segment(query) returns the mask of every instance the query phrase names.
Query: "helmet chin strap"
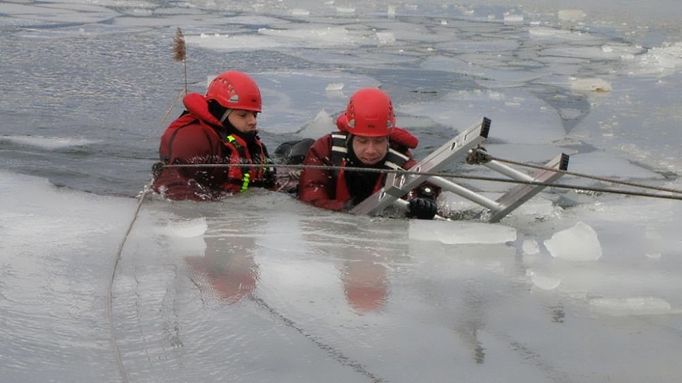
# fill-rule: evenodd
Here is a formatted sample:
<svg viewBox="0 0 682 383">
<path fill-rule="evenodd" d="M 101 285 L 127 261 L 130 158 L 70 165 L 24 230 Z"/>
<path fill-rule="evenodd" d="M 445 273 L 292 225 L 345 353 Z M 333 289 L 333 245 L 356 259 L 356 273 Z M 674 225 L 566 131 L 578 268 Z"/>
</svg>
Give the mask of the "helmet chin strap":
<svg viewBox="0 0 682 383">
<path fill-rule="evenodd" d="M 223 125 L 227 119 L 232 111 L 232 109 L 227 108 L 221 117 L 220 120 L 220 121 Z"/>
</svg>

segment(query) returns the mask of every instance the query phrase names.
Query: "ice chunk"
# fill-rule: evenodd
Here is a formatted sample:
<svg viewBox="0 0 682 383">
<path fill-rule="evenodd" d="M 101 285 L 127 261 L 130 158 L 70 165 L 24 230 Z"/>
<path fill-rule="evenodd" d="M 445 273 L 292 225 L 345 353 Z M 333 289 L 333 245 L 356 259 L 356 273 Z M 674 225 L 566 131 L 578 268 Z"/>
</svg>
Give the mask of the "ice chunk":
<svg viewBox="0 0 682 383">
<path fill-rule="evenodd" d="M 559 10 L 557 14 L 558 18 L 562 21 L 567 21 L 574 22 L 583 20 L 587 15 L 583 10 L 577 9 L 565 9 L 563 10 Z"/>
<path fill-rule="evenodd" d="M 512 24 L 521 23 L 525 20 L 524 19 L 523 15 L 517 14 L 505 14 L 503 19 L 505 24 Z"/>
<path fill-rule="evenodd" d="M 627 298 L 598 298 L 590 300 L 591 307 L 597 311 L 605 314 L 617 316 L 636 315 L 657 315 L 670 313 L 672 309 L 670 303 L 662 299 L 654 297 L 631 297 Z"/>
<path fill-rule="evenodd" d="M 324 109 L 319 111 L 315 118 L 298 131 L 297 134 L 304 138 L 309 138 L 316 139 L 326 134 L 335 129 L 335 125 L 333 119 Z"/>
<path fill-rule="evenodd" d="M 571 89 L 575 91 L 584 92 L 593 92 L 602 93 L 609 92 L 613 89 L 611 85 L 608 81 L 598 78 L 571 78 Z"/>
<path fill-rule="evenodd" d="M 171 237 L 190 238 L 202 236 L 207 231 L 208 227 L 205 216 L 200 218 L 180 221 L 173 221 L 164 226 L 158 228 L 158 233 L 164 235 Z"/>
<path fill-rule="evenodd" d="M 342 91 L 344 87 L 344 83 L 330 83 L 325 87 L 325 91 L 328 92 L 338 92 Z"/>
<path fill-rule="evenodd" d="M 516 229 L 506 226 L 498 224 L 491 224 L 475 222 L 453 221 L 447 221 L 411 220 L 409 227 L 409 239 L 413 240 L 438 242 L 446 244 L 497 244 L 515 241 L 517 237 Z"/>
<path fill-rule="evenodd" d="M 378 41 L 380 45 L 393 45 L 396 41 L 395 35 L 391 32 L 377 32 L 376 34 Z"/>
<path fill-rule="evenodd" d="M 387 16 L 392 19 L 396 17 L 396 7 L 393 5 L 389 5 L 387 9 Z"/>
<path fill-rule="evenodd" d="M 280 29 L 262 28 L 258 30 L 259 34 L 284 42 L 289 46 L 304 46 L 308 47 L 313 46 L 326 47 L 324 46 L 350 45 L 362 41 L 363 37 L 359 34 L 342 27 L 322 25 L 312 25 L 302 28 Z"/>
<path fill-rule="evenodd" d="M 188 45 L 193 46 L 200 47 L 205 49 L 221 51 L 232 51 L 258 49 L 274 49 L 282 46 L 282 44 L 267 36 L 253 35 L 237 35 L 233 36 L 216 34 L 202 34 L 197 36 L 189 35 L 185 35 L 185 39 Z"/>
<path fill-rule="evenodd" d="M 351 15 L 355 13 L 356 9 L 352 7 L 336 7 L 336 10 L 338 14 L 340 14 Z"/>
<path fill-rule="evenodd" d="M 573 261 L 593 261 L 597 260 L 601 257 L 602 253 L 601 245 L 596 232 L 592 227 L 580 221 L 571 228 L 555 233 L 549 240 L 545 241 L 545 246 L 554 258 L 563 259 Z"/>
<path fill-rule="evenodd" d="M 530 37 L 534 39 L 541 39 L 562 40 L 566 40 L 578 43 L 593 40 L 596 38 L 589 34 L 578 31 L 567 30 L 551 28 L 539 26 L 532 26 L 528 31 Z"/>
<path fill-rule="evenodd" d="M 637 69 L 633 71 L 634 73 L 645 74 L 656 74 L 665 75 L 676 72 L 676 70 L 682 67 L 682 42 L 677 42 L 673 44 L 667 43 L 660 47 L 655 47 L 651 49 L 645 54 L 638 57 L 637 65 Z"/>
<path fill-rule="evenodd" d="M 289 13 L 293 16 L 308 16 L 310 15 L 310 11 L 306 9 L 300 9 L 296 8 L 298 9 L 292 9 Z"/>
<path fill-rule="evenodd" d="M 561 208 L 554 206 L 554 202 L 539 196 L 530 200 L 518 207 L 514 214 L 517 216 L 528 216 L 533 217 L 536 219 L 546 218 L 559 215 L 561 214 Z"/>
</svg>

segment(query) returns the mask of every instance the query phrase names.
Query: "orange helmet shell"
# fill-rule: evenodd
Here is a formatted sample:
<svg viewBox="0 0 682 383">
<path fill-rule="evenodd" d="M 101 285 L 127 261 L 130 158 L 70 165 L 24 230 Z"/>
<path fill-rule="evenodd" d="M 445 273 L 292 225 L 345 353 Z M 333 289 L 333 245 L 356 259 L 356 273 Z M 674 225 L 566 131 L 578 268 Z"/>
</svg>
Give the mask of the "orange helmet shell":
<svg viewBox="0 0 682 383">
<path fill-rule="evenodd" d="M 257 85 L 253 79 L 245 73 L 237 71 L 227 71 L 214 78 L 209 85 L 206 94 L 206 100 L 216 100 L 224 108 L 261 112 L 262 103 L 260 91 Z"/>
<path fill-rule="evenodd" d="M 375 137 L 388 136 L 391 128 L 395 125 L 395 118 L 392 103 L 390 97 L 382 91 L 376 88 L 363 88 L 354 93 L 351 97 L 347 106 L 345 113 L 347 120 L 348 132 L 356 136 Z"/>
</svg>

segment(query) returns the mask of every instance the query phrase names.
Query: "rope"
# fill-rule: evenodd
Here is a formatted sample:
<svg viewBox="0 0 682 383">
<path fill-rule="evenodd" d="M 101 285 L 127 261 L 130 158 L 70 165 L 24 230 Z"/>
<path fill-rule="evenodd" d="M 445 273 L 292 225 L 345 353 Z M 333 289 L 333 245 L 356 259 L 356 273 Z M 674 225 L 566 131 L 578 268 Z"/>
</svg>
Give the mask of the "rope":
<svg viewBox="0 0 682 383">
<path fill-rule="evenodd" d="M 516 161 L 504 159 L 493 156 L 482 150 L 477 151 L 487 159 L 529 168 L 543 170 L 547 170 L 561 173 L 565 175 L 570 175 L 610 183 L 649 189 L 674 193 L 682 193 L 682 190 L 646 185 L 604 177 L 595 176 L 586 174 L 564 170 L 560 170 L 537 165 L 523 163 Z"/>
<path fill-rule="evenodd" d="M 121 354 L 114 331 L 113 318 L 113 302 L 113 286 L 119 262 L 121 258 L 123 248 L 134 225 L 138 217 L 139 212 L 146 196 L 151 190 L 151 183 L 145 186 L 141 195 L 132 219 L 126 231 L 124 238 L 120 244 L 114 260 L 112 274 L 107 288 L 106 297 L 106 316 L 109 324 L 110 332 L 110 341 L 116 360 L 122 383 L 128 383 L 129 381 L 125 367 L 123 363 Z"/>
<path fill-rule="evenodd" d="M 680 194 L 680 196 L 655 193 L 650 193 L 624 190 L 556 183 L 548 183 L 532 181 L 527 181 L 495 177 L 479 176 L 455 174 L 450 172 L 426 172 L 398 169 L 384 169 L 357 167 L 344 167 L 328 165 L 298 165 L 276 164 L 258 164 L 240 163 L 238 164 L 171 164 L 163 165 L 163 167 L 174 168 L 210 168 L 233 167 L 264 167 L 298 169 L 338 170 L 363 172 L 378 173 L 394 173 L 402 175 L 412 175 L 430 177 L 437 177 L 461 179 L 518 184 L 533 185 L 564 189 L 579 190 L 653 198 L 676 200 L 682 200 L 682 190 L 662 188 L 614 180 L 606 178 L 586 175 L 582 175 L 579 173 L 569 172 L 551 168 L 539 167 L 538 168 L 546 170 L 601 180 L 616 183 L 620 183 L 631 186 Z M 535 165 L 526 165 L 530 167 L 536 167 Z"/>
</svg>

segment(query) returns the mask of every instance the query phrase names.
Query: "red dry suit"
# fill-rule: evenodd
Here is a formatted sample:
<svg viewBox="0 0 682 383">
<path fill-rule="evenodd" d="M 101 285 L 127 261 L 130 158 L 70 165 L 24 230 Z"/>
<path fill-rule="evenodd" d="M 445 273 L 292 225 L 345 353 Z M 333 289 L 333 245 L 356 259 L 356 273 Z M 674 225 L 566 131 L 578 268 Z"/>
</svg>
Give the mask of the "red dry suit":
<svg viewBox="0 0 682 383">
<path fill-rule="evenodd" d="M 197 167 L 175 168 L 169 167 L 161 168 L 155 176 L 153 189 L 167 198 L 175 200 L 215 200 L 225 193 L 234 193 L 246 190 L 249 186 L 264 187 L 271 187 L 274 179 L 274 171 L 264 165 L 270 163 L 266 147 L 257 136 L 248 140 L 235 130 L 227 130 L 209 111 L 207 101 L 203 95 L 191 92 L 182 99 L 187 111 L 168 126 L 162 136 L 159 149 L 160 159 L 163 164 L 265 164 L 258 167 Z"/>
<path fill-rule="evenodd" d="M 305 165 L 342 166 L 341 170 L 304 169 L 300 178 L 298 196 L 300 200 L 322 208 L 339 211 L 349 208 L 362 201 L 357 200 L 355 191 L 348 187 L 347 176 L 343 168 L 347 165 L 348 159 L 346 154 L 351 152 L 352 148 L 342 124 L 337 124 L 342 131 L 329 134 L 318 139 L 310 148 L 303 163 Z M 409 150 L 417 145 L 417 138 L 404 129 L 395 127 L 390 129 L 389 142 L 389 150 L 383 162 L 372 166 L 372 168 L 398 169 L 399 168 L 408 169 L 416 164 Z M 382 173 L 376 179 L 372 192 L 379 191 L 384 184 L 386 174 Z"/>
</svg>

